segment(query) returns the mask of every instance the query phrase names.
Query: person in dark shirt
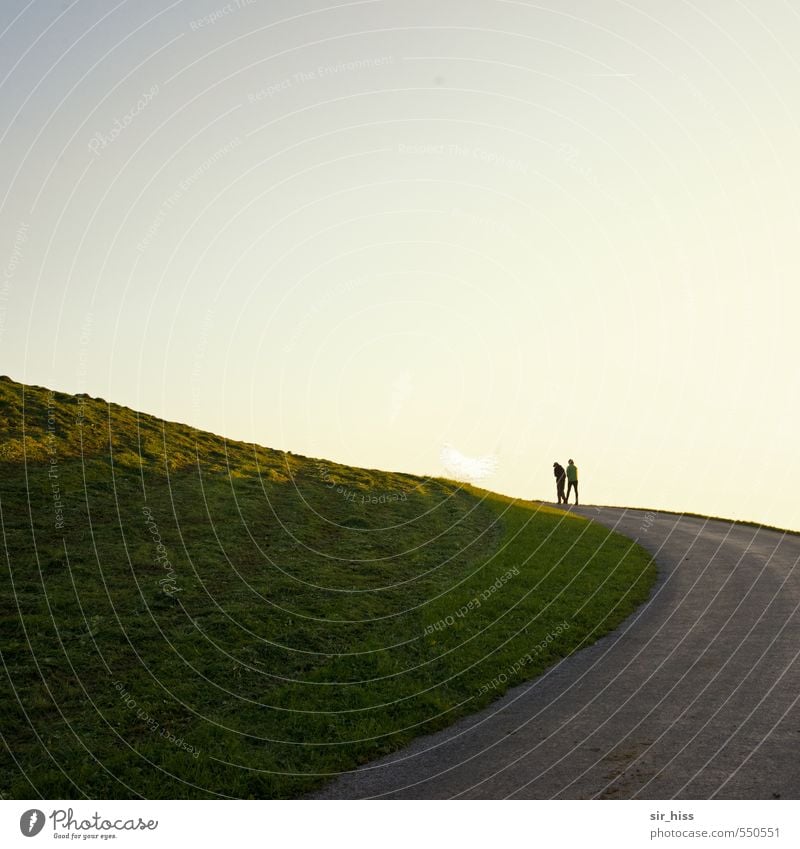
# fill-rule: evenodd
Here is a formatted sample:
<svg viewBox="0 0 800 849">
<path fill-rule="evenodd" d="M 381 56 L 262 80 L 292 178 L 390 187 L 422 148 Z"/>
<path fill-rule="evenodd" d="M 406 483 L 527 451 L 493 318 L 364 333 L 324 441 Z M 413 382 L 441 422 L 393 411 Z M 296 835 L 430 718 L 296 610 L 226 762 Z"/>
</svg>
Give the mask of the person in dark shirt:
<svg viewBox="0 0 800 849">
<path fill-rule="evenodd" d="M 565 488 L 566 474 L 565 470 L 558 462 L 554 462 L 553 467 L 554 471 L 554 475 L 556 479 L 557 489 L 558 504 L 567 503 L 565 492 Z"/>
</svg>

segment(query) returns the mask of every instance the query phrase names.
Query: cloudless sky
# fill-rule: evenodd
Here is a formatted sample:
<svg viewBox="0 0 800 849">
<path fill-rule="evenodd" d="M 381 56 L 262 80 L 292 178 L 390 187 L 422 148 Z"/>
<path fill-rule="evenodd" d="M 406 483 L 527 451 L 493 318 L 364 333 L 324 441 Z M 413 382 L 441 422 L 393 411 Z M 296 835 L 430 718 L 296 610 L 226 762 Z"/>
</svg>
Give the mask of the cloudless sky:
<svg viewBox="0 0 800 849">
<path fill-rule="evenodd" d="M 328 5 L 317 0 L 18 2 L 0 4 L 0 371 L 19 381 L 97 396 L 235 438 L 360 466 L 441 475 L 444 444 L 472 457 L 495 457 L 497 469 L 484 486 L 523 498 L 553 497 L 552 461 L 577 460 L 584 502 L 697 511 L 800 529 L 800 508 L 791 487 L 800 474 L 797 446 L 800 279 L 800 9 L 784 0 L 498 2 L 494 0 L 369 0 Z"/>
</svg>

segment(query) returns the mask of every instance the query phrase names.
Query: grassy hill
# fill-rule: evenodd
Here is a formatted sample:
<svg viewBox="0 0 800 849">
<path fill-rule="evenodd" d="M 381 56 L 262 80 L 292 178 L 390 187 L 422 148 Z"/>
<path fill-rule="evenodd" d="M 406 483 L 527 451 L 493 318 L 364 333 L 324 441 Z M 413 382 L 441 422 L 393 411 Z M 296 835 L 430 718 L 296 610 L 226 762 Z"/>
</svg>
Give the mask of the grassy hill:
<svg viewBox="0 0 800 849">
<path fill-rule="evenodd" d="M 0 646 L 4 671 L 0 700 L 0 792 L 6 798 L 139 798 L 294 797 L 312 790 L 331 775 L 375 758 L 488 703 L 511 685 L 534 676 L 614 627 L 648 597 L 655 571 L 649 555 L 629 541 L 579 517 L 442 480 L 353 468 L 236 442 L 81 395 L 72 396 L 0 378 L 0 513 L 5 554 L 0 572 Z"/>
</svg>

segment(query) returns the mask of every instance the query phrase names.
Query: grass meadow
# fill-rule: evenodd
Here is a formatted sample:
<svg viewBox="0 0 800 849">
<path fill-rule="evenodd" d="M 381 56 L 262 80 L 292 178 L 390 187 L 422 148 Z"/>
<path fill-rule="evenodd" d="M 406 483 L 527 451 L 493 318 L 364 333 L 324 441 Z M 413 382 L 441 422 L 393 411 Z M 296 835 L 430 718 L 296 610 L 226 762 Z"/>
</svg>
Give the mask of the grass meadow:
<svg viewBox="0 0 800 849">
<path fill-rule="evenodd" d="M 577 516 L 443 480 L 354 468 L 237 442 L 84 396 L 67 395 L 2 379 L 0 383 L 0 514 L 4 555 L 0 575 L 0 646 L 3 682 L 0 691 L 0 792 L 6 798 L 288 798 L 311 792 L 332 775 L 374 759 L 489 703 L 510 686 L 540 673 L 615 627 L 649 596 L 656 570 L 649 555 L 629 540 Z"/>
</svg>

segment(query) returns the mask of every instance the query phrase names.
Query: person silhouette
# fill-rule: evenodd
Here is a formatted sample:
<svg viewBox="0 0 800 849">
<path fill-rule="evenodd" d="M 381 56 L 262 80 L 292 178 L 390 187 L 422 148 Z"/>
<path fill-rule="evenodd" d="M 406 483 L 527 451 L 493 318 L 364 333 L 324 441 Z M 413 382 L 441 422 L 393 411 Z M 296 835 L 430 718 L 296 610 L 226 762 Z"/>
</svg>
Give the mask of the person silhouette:
<svg viewBox="0 0 800 849">
<path fill-rule="evenodd" d="M 567 503 L 565 492 L 566 473 L 564 467 L 557 462 L 553 462 L 554 475 L 556 479 L 558 504 Z"/>
<path fill-rule="evenodd" d="M 573 460 L 569 458 L 566 474 L 568 482 L 567 494 L 566 496 L 565 503 L 569 503 L 569 496 L 574 486 L 575 493 L 575 505 L 578 506 L 578 469 Z"/>
</svg>

